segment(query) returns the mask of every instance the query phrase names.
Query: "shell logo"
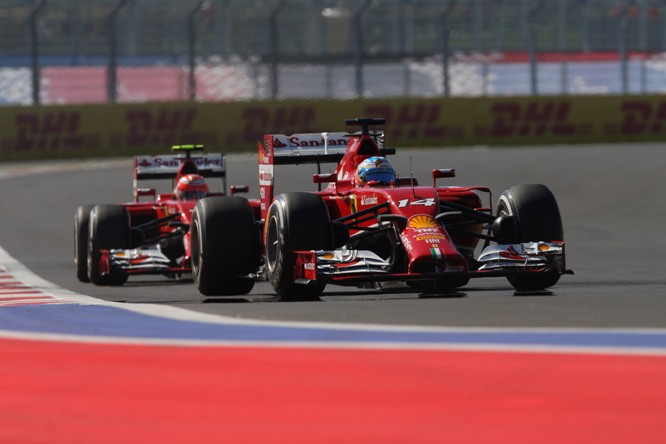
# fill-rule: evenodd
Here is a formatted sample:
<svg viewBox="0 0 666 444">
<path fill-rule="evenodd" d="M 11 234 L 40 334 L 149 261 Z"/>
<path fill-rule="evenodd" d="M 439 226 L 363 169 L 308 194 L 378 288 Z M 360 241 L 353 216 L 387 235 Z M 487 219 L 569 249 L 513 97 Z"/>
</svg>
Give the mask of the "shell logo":
<svg viewBox="0 0 666 444">
<path fill-rule="evenodd" d="M 432 216 L 428 215 L 417 215 L 409 219 L 408 226 L 410 228 L 420 229 L 429 228 L 434 228 L 438 227 L 438 223 Z"/>
</svg>

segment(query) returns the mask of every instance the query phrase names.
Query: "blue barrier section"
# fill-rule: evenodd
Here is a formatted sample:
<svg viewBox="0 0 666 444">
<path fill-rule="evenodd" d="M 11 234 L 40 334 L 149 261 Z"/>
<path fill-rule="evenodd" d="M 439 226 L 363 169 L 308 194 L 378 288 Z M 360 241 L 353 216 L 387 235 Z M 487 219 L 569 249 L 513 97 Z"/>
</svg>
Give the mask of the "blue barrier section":
<svg viewBox="0 0 666 444">
<path fill-rule="evenodd" d="M 283 342 L 347 344 L 351 346 L 362 343 L 385 344 L 414 344 L 426 346 L 448 346 L 527 347 L 538 346 L 546 351 L 550 348 L 575 348 L 583 351 L 595 349 L 618 348 L 627 349 L 666 349 L 666 331 L 580 331 L 480 330 L 452 330 L 384 328 L 380 327 L 374 328 L 298 326 L 267 324 L 208 323 L 170 319 L 133 312 L 119 308 L 105 306 L 68 304 L 54 305 L 8 307 L 0 309 L 0 329 L 18 332 L 120 338 L 238 342 L 242 343 L 253 342 L 276 345 Z"/>
</svg>

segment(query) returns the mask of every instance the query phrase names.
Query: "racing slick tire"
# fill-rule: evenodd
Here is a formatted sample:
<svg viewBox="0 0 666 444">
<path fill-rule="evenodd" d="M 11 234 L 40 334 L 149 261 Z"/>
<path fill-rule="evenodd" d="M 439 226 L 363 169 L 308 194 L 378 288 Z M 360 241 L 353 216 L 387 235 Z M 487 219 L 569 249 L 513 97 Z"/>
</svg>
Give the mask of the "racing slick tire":
<svg viewBox="0 0 666 444">
<path fill-rule="evenodd" d="M 515 243 L 540 241 L 563 240 L 563 227 L 558 205 L 554 196 L 548 188 L 541 184 L 528 184 L 509 187 L 500 196 L 497 209 L 499 215 L 513 215 L 516 220 L 515 232 L 511 241 Z M 527 276 L 508 276 L 507 279 L 517 291 L 539 291 L 554 285 L 560 280 L 560 274 L 556 272 L 545 272 Z"/>
<path fill-rule="evenodd" d="M 94 206 L 92 205 L 79 206 L 75 213 L 74 220 L 74 261 L 76 269 L 76 276 L 79 281 L 87 283 L 91 281 L 88 276 L 88 271 L 87 267 L 89 224 L 90 216 L 90 212 Z"/>
<path fill-rule="evenodd" d="M 325 283 L 313 281 L 306 284 L 296 283 L 294 279 L 294 269 L 296 258 L 295 250 L 319 250 L 332 248 L 332 232 L 330 216 L 326 205 L 320 196 L 311 193 L 299 192 L 280 194 L 270 206 L 265 224 L 266 270 L 268 278 L 277 294 L 278 300 L 285 301 L 295 301 L 318 300 L 325 287 Z"/>
<path fill-rule="evenodd" d="M 124 284 L 127 280 L 127 274 L 114 272 L 102 274 L 99 266 L 101 255 L 101 250 L 120 249 L 126 249 L 130 247 L 131 231 L 130 218 L 129 213 L 125 207 L 118 205 L 97 205 L 90 211 L 87 259 L 87 269 L 89 281 L 96 285 L 117 286 Z"/>
<path fill-rule="evenodd" d="M 254 279 L 247 276 L 257 271 L 259 259 L 259 239 L 253 212 L 247 199 L 233 196 L 216 196 L 202 199 L 197 203 L 192 217 L 191 232 L 192 272 L 195 284 L 201 293 L 206 296 L 244 295 L 250 292 L 254 285 Z"/>
</svg>

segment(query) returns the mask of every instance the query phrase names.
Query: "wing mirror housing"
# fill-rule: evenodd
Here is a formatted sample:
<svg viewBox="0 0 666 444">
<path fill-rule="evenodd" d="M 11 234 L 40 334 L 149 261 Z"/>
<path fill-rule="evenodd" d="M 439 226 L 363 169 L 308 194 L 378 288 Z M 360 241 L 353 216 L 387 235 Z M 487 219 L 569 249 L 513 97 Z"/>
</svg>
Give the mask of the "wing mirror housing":
<svg viewBox="0 0 666 444">
<path fill-rule="evenodd" d="M 320 173 L 318 174 L 314 174 L 313 177 L 313 182 L 318 184 L 335 182 L 336 178 L 336 174 L 334 173 Z"/>
<path fill-rule="evenodd" d="M 241 193 L 248 193 L 249 191 L 249 186 L 247 185 L 233 185 L 231 186 L 230 187 L 230 194 L 233 195 Z"/>
<path fill-rule="evenodd" d="M 136 188 L 134 194 L 135 202 L 139 202 L 140 197 L 151 196 L 154 201 L 156 197 L 156 192 L 155 188 Z"/>
<path fill-rule="evenodd" d="M 433 169 L 432 172 L 433 182 L 433 186 L 436 187 L 436 183 L 438 178 L 452 178 L 456 176 L 455 169 Z"/>
</svg>

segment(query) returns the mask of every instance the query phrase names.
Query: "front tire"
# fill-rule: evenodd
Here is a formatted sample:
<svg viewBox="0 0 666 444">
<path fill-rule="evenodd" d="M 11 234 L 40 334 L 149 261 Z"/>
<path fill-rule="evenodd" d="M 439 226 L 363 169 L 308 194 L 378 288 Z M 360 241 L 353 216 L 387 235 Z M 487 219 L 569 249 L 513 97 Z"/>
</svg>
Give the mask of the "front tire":
<svg viewBox="0 0 666 444">
<path fill-rule="evenodd" d="M 119 205 L 97 205 L 90 211 L 87 262 L 87 270 L 89 281 L 96 285 L 120 286 L 127 281 L 128 275 L 121 273 L 117 273 L 100 274 L 100 268 L 101 250 L 122 249 L 129 248 L 131 236 L 130 216 L 126 208 Z"/>
<path fill-rule="evenodd" d="M 510 241 L 516 243 L 542 241 L 563 240 L 563 228 L 558 205 L 554 196 L 548 188 L 540 183 L 513 186 L 504 191 L 499 199 L 498 208 L 498 215 L 512 215 L 516 220 L 516 229 L 513 237 Z M 536 274 L 532 276 L 511 276 L 506 278 L 517 291 L 539 291 L 554 285 L 560 280 L 560 274 L 554 271 L 545 273 Z"/>
<path fill-rule="evenodd" d="M 85 205 L 80 207 L 75 211 L 74 222 L 74 260 L 76 271 L 76 276 L 79 281 L 87 283 L 91 281 L 88 276 L 88 245 L 89 227 L 90 213 L 94 205 Z"/>
<path fill-rule="evenodd" d="M 241 295 L 249 293 L 254 285 L 254 279 L 246 276 L 257 271 L 259 259 L 259 249 L 258 236 L 253 212 L 247 199 L 231 196 L 219 196 L 202 199 L 198 202 L 193 213 L 191 230 L 192 271 L 195 284 L 202 294 L 208 296 Z"/>
<path fill-rule="evenodd" d="M 325 283 L 313 281 L 306 284 L 299 284 L 294 281 L 294 269 L 296 258 L 295 250 L 323 250 L 332 248 L 332 233 L 330 217 L 327 207 L 321 197 L 311 193 L 295 192 L 279 195 L 272 204 L 269 209 L 265 224 L 266 266 L 268 278 L 275 290 L 279 299 L 285 301 L 318 300 L 325 287 Z"/>
</svg>

